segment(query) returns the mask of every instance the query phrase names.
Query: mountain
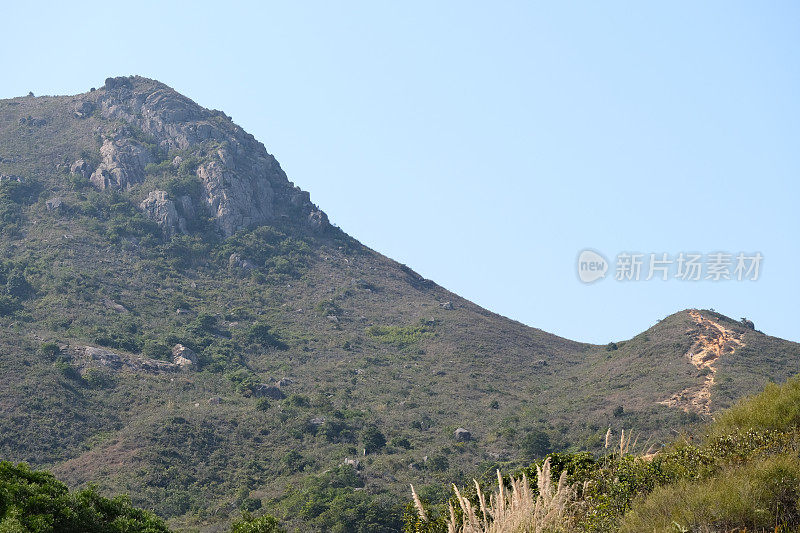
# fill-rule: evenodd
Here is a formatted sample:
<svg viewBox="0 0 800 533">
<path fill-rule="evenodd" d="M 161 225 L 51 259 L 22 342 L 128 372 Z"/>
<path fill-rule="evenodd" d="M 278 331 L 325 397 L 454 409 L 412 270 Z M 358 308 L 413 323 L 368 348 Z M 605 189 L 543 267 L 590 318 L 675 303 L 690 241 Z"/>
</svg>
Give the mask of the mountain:
<svg viewBox="0 0 800 533">
<path fill-rule="evenodd" d="M 134 504 L 153 510 L 178 529 L 220 530 L 243 509 L 267 509 L 297 530 L 393 531 L 399 527 L 399 509 L 411 481 L 428 499 L 447 498 L 442 482 L 460 481 L 500 463 L 525 461 L 552 450 L 598 449 L 609 426 L 633 431 L 656 445 L 708 418 L 718 409 L 800 371 L 800 345 L 762 334 L 748 320 L 735 321 L 709 310 L 689 310 L 670 315 L 633 339 L 600 346 L 567 340 L 489 312 L 365 246 L 335 227 L 304 191 L 293 185 L 264 146 L 218 111 L 207 110 L 159 82 L 140 77 L 109 78 L 102 87 L 77 96 L 23 97 L 0 101 L 0 287 L 0 458 L 50 469 L 73 488 L 97 482 L 101 491 L 129 493 Z"/>
</svg>

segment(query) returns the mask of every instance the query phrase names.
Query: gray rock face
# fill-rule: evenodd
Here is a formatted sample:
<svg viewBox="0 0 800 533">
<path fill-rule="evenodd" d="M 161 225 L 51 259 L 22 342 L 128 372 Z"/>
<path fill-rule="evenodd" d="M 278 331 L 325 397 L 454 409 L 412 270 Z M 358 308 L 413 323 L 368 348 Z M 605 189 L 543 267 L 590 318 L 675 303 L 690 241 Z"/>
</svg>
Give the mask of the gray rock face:
<svg viewBox="0 0 800 533">
<path fill-rule="evenodd" d="M 225 153 L 220 153 L 220 159 L 199 165 L 197 173 L 205 188 L 204 199 L 206 206 L 226 236 L 230 236 L 238 229 L 253 226 L 275 218 L 274 193 L 268 180 L 256 178 L 263 171 L 257 168 L 255 176 L 251 174 L 237 175 L 231 167 L 222 162 L 229 159 Z"/>
<path fill-rule="evenodd" d="M 164 191 L 158 190 L 154 190 L 141 202 L 140 207 L 149 217 L 157 223 L 169 237 L 179 231 L 183 234 L 187 232 L 186 220 L 180 216 L 173 201 L 169 199 L 168 194 Z"/>
<path fill-rule="evenodd" d="M 86 346 L 79 355 L 78 367 L 97 366 L 101 366 L 113 370 L 122 370 L 126 369 L 130 370 L 150 372 L 173 372 L 177 371 L 179 367 L 175 364 L 142 357 L 131 356 L 119 353 L 103 348 Z"/>
<path fill-rule="evenodd" d="M 242 257 L 239 253 L 232 253 L 229 258 L 229 268 L 240 268 L 244 270 L 251 270 L 256 269 L 256 265 L 251 261 Z"/>
<path fill-rule="evenodd" d="M 86 161 L 82 159 L 79 159 L 72 164 L 70 168 L 71 175 L 81 176 L 85 178 L 89 178 L 92 173 Z"/>
<path fill-rule="evenodd" d="M 102 162 L 92 174 L 90 180 L 97 188 L 104 189 L 110 187 L 126 189 L 143 181 L 145 177 L 145 167 L 152 162 L 152 156 L 148 150 L 135 140 L 127 136 L 125 131 L 117 133 L 116 138 L 105 138 L 100 151 Z"/>
<path fill-rule="evenodd" d="M 78 118 L 85 118 L 89 116 L 95 109 L 95 104 L 91 102 L 87 101 L 83 101 L 76 105 L 74 114 Z"/>
<path fill-rule="evenodd" d="M 126 188 L 143 181 L 145 166 L 152 162 L 152 155 L 130 132 L 135 130 L 157 144 L 159 150 L 177 168 L 184 162 L 185 154 L 177 155 L 172 152 L 179 150 L 194 154 L 199 161 L 195 174 L 201 185 L 201 194 L 192 204 L 194 211 L 202 210 L 213 219 L 221 232 L 227 237 L 241 229 L 268 223 L 282 217 L 287 217 L 315 231 L 323 231 L 329 227 L 328 217 L 311 202 L 308 194 L 296 187 L 289 181 L 277 162 L 255 138 L 234 124 L 224 113 L 205 109 L 161 83 L 141 77 L 108 78 L 103 89 L 90 93 L 86 102 L 108 121 L 130 125 L 132 129 L 123 135 L 107 132 L 101 151 L 102 163 L 91 175 L 92 183 L 99 188 Z M 173 232 L 182 231 L 178 226 L 173 226 Z M 191 220 L 184 209 L 183 218 Z"/>
</svg>

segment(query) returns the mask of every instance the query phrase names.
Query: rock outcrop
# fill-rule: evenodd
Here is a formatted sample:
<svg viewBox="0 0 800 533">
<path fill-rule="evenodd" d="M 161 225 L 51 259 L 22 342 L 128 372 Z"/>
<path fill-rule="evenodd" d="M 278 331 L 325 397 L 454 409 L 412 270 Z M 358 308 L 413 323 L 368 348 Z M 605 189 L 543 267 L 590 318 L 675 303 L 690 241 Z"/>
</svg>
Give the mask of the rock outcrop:
<svg viewBox="0 0 800 533">
<path fill-rule="evenodd" d="M 277 400 L 284 399 L 285 395 L 281 390 L 281 389 L 275 386 L 262 383 L 257 385 L 253 388 L 253 392 L 254 396 L 259 397 L 264 397 Z"/>
<path fill-rule="evenodd" d="M 281 218 L 287 218 L 313 231 L 323 231 L 329 227 L 328 217 L 311 202 L 308 193 L 299 189 L 289 181 L 277 162 L 255 138 L 237 126 L 224 113 L 206 109 L 159 82 L 139 77 L 108 78 L 102 89 L 87 94 L 76 108 L 76 113 L 95 113 L 110 123 L 126 125 L 116 131 L 106 131 L 101 150 L 101 163 L 91 174 L 91 182 L 100 189 L 111 188 L 126 189 L 145 181 L 147 164 L 170 160 L 174 166 L 183 168 L 189 154 L 198 162 L 189 172 L 199 183 L 200 196 L 189 200 L 191 211 L 203 210 L 216 224 L 222 234 L 228 237 L 240 229 L 266 224 Z M 141 207 L 170 234 L 187 231 L 180 224 L 191 219 L 186 215 L 174 216 L 168 202 L 175 208 L 177 200 L 162 196 L 159 190 L 157 195 L 148 197 Z M 79 166 L 73 173 L 83 173 Z"/>
<path fill-rule="evenodd" d="M 454 432 L 454 437 L 456 441 L 461 442 L 466 442 L 471 440 L 472 436 L 470 432 L 464 428 L 457 428 Z"/>
<path fill-rule="evenodd" d="M 76 176 L 80 176 L 87 179 L 91 176 L 92 172 L 89 167 L 88 163 L 84 159 L 79 159 L 70 166 L 70 170 L 71 174 Z"/>
<path fill-rule="evenodd" d="M 151 152 L 134 139 L 129 137 L 130 133 L 126 130 L 122 130 L 111 137 L 105 138 L 100 151 L 102 161 L 96 170 L 92 173 L 90 180 L 97 188 L 104 189 L 111 187 L 116 188 L 127 189 L 134 185 L 144 181 L 146 166 L 153 161 Z"/>
<path fill-rule="evenodd" d="M 151 372 L 173 372 L 177 371 L 179 367 L 175 364 L 163 361 L 119 353 L 104 348 L 89 346 L 78 348 L 75 354 L 76 363 L 79 368 L 86 368 L 94 366 L 98 366 L 113 370 L 129 370 Z"/>
<path fill-rule="evenodd" d="M 179 214 L 175 204 L 168 196 L 167 192 L 160 190 L 155 190 L 150 192 L 146 198 L 141 202 L 140 207 L 147 215 L 159 225 L 169 237 L 179 231 L 182 233 L 187 233 L 187 224 L 185 219 Z"/>
<path fill-rule="evenodd" d="M 189 367 L 193 368 L 197 366 L 198 362 L 197 355 L 190 349 L 181 344 L 177 344 L 172 348 L 173 363 L 179 367 L 185 368 Z"/>
</svg>

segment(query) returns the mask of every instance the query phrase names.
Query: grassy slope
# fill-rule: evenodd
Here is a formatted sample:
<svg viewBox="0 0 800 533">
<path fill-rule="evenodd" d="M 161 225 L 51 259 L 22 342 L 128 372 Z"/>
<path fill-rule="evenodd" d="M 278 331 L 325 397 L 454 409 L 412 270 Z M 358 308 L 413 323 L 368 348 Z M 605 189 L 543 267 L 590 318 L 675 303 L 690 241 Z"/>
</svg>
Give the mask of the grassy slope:
<svg viewBox="0 0 800 533">
<path fill-rule="evenodd" d="M 36 291 L 15 315 L 0 317 L 0 457 L 48 466 L 75 487 L 96 479 L 104 489 L 130 492 L 133 500 L 181 523 L 213 524 L 226 519 L 246 496 L 272 505 L 288 487 L 360 453 L 363 429 L 376 425 L 388 439 L 407 438 L 411 447 L 392 446 L 362 459 L 365 484 L 372 493 L 387 488 L 402 496 L 408 481 L 422 487 L 462 479 L 497 462 L 519 458 L 518 438 L 531 430 L 547 431 L 555 448 L 594 448 L 609 425 L 634 429 L 659 440 L 697 419 L 655 403 L 701 379 L 682 355 L 691 343 L 687 313 L 673 315 L 613 351 L 556 337 L 483 310 L 339 233 L 312 236 L 287 223 L 266 236 L 242 235 L 232 243 L 196 238 L 163 242 L 130 206 L 147 188 L 142 186 L 116 199 L 71 181 L 66 169 L 77 157 L 97 157 L 99 117 L 78 120 L 71 116 L 76 97 L 43 97 L 0 101 L 0 173 L 23 175 L 31 186 L 22 200 L 8 204 L 20 217 L 3 228 L 0 253 L 8 272 L 21 272 Z M 103 372 L 91 383 L 68 372 L 81 345 L 112 344 L 121 354 L 176 342 L 196 347 L 206 361 L 206 370 L 196 373 Z M 726 399 L 755 391 L 766 377 L 780 380 L 795 370 L 799 345 L 748 332 L 747 348 L 738 359 L 720 363 Z M 284 377 L 293 380 L 285 389 L 290 399 L 259 404 L 246 387 L 247 381 L 264 382 Z M 254 323 L 267 323 L 285 348 L 260 346 L 247 336 Z M 230 252 L 262 257 L 257 274 L 228 268 Z M 470 429 L 475 441 L 455 444 L 451 434 L 459 425 Z M 63 346 L 62 354 L 44 354 L 42 344 L 53 341 Z M 289 450 L 301 453 L 303 468 L 284 461 Z M 49 212 L 44 201 L 62 196 L 63 208 Z M 18 123 L 27 115 L 47 121 L 38 127 Z M 214 317 L 209 328 L 196 324 L 204 312 Z M 317 430 L 309 420 L 323 416 L 328 424 Z M 611 414 L 619 404 L 625 408 L 621 418 Z M 219 396 L 222 403 L 212 406 L 207 400 Z M 437 458 L 434 469 L 423 458 Z"/>
</svg>

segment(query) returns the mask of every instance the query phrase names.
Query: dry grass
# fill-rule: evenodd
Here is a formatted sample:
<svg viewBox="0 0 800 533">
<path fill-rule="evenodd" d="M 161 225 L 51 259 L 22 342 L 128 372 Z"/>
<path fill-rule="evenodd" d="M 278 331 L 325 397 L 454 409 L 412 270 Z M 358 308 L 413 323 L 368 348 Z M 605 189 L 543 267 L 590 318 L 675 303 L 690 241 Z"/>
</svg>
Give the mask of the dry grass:
<svg viewBox="0 0 800 533">
<path fill-rule="evenodd" d="M 517 479 L 511 478 L 511 489 L 507 490 L 503 483 L 502 476 L 498 470 L 498 490 L 489 496 L 488 504 L 478 482 L 474 479 L 478 503 L 477 507 L 459 492 L 455 484 L 453 487 L 460 510 L 459 514 L 451 501 L 449 505 L 448 533 L 541 533 L 567 531 L 566 511 L 573 498 L 573 492 L 566 482 L 566 472 L 562 473 L 557 484 L 551 482 L 550 459 L 548 458 L 541 467 L 537 467 L 537 482 L 538 494 L 531 489 L 526 476 Z M 423 522 L 428 520 L 426 513 L 412 486 L 412 490 L 415 506 Z"/>
</svg>

